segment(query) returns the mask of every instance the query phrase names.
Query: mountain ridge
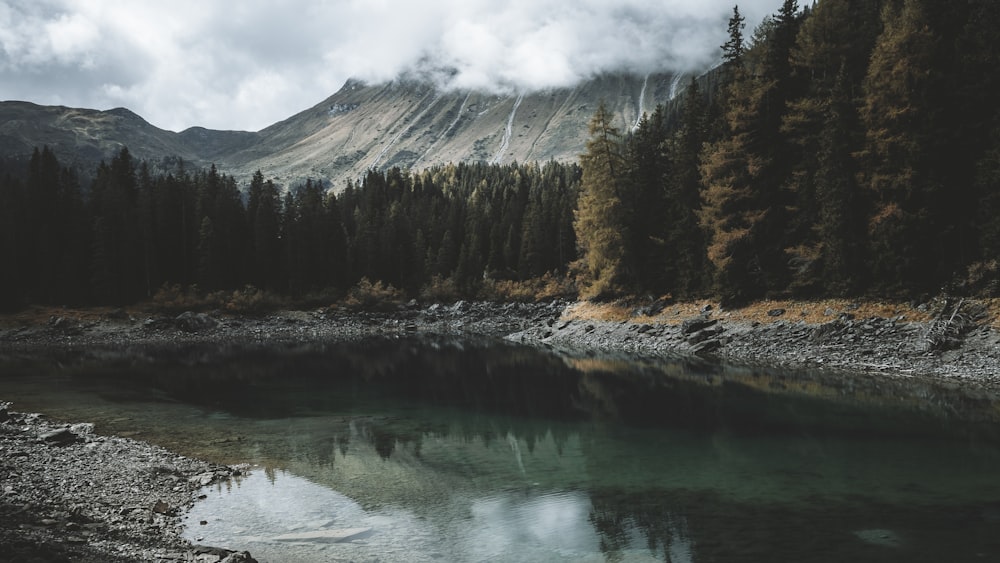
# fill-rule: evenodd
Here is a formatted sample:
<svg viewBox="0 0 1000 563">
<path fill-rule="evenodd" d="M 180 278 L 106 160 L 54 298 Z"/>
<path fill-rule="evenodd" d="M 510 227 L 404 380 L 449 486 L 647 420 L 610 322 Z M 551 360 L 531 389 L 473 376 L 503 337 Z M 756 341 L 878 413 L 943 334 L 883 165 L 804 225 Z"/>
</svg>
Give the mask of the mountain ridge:
<svg viewBox="0 0 1000 563">
<path fill-rule="evenodd" d="M 194 126 L 177 133 L 157 128 L 127 108 L 100 110 L 39 105 L 20 101 L 0 101 L 0 155 L 10 158 L 27 158 L 36 146 L 48 145 L 67 163 L 85 172 L 126 145 L 134 156 L 166 169 L 179 158 L 197 167 L 214 165 L 243 182 L 258 169 L 281 185 L 291 186 L 312 177 L 340 189 L 370 169 L 403 168 L 418 169 L 451 162 L 575 161 L 585 148 L 588 122 L 602 99 L 615 117 L 615 124 L 624 131 L 632 128 L 642 116 L 675 96 L 680 76 L 668 73 L 641 75 L 621 73 L 600 75 L 573 87 L 530 92 L 489 93 L 466 90 L 441 90 L 428 81 L 403 78 L 377 85 L 349 79 L 340 90 L 314 106 L 256 132 L 215 130 Z"/>
</svg>

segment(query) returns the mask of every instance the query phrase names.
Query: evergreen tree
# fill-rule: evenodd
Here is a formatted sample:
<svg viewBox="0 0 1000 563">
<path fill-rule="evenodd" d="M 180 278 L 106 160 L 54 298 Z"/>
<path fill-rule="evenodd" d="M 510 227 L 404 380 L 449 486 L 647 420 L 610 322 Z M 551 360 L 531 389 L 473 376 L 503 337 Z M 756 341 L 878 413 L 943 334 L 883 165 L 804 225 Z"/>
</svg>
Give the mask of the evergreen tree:
<svg viewBox="0 0 1000 563">
<path fill-rule="evenodd" d="M 819 245 L 820 268 L 823 294 L 841 296 L 857 293 L 864 284 L 864 205 L 856 181 L 856 164 L 853 157 L 855 143 L 853 138 L 857 121 L 856 111 L 849 93 L 849 78 L 845 65 L 835 84 L 825 121 L 822 128 L 817 158 L 816 195 L 819 211 L 814 229 Z M 807 283 L 816 283 L 814 278 Z"/>
<path fill-rule="evenodd" d="M 280 196 L 273 181 L 264 179 L 262 172 L 258 170 L 252 177 L 248 195 L 247 216 L 250 226 L 252 248 L 251 261 L 249 268 L 251 282 L 258 287 L 271 290 L 276 290 L 282 287 L 282 273 L 281 266 L 282 260 L 280 240 L 280 223 L 281 207 Z"/>
<path fill-rule="evenodd" d="M 137 181 L 135 164 L 127 148 L 122 148 L 109 164 L 100 163 L 91 190 L 91 212 L 93 219 L 93 240 L 92 279 L 96 296 L 103 303 L 125 304 L 139 298 L 145 293 L 142 240 L 138 224 L 137 207 Z"/>
<path fill-rule="evenodd" d="M 723 62 L 730 70 L 739 68 L 743 66 L 743 57 L 745 50 L 745 42 L 743 34 L 745 27 L 745 18 L 739 13 L 738 5 L 733 7 L 733 14 L 727 24 L 728 41 L 721 46 Z"/>
<path fill-rule="evenodd" d="M 630 261 L 624 269 L 632 274 L 631 283 L 637 291 L 653 292 L 657 293 L 665 291 L 665 264 L 668 260 L 665 242 L 667 225 L 666 220 L 665 179 L 670 173 L 670 163 L 665 148 L 667 138 L 663 107 L 657 107 L 652 116 L 643 116 L 638 127 L 626 142 L 625 155 L 627 170 L 622 197 L 623 213 L 630 218 L 629 223 L 628 238 L 624 242 L 626 248 L 625 255 Z"/>
<path fill-rule="evenodd" d="M 697 81 L 693 77 L 684 93 L 680 127 L 669 146 L 672 169 L 667 185 L 665 223 L 665 242 L 669 256 L 664 266 L 669 291 L 680 297 L 692 297 L 704 291 L 707 285 L 705 256 L 706 252 L 703 231 L 697 216 L 702 188 L 701 177 L 699 169 L 703 147 L 707 140 L 707 109 Z"/>
<path fill-rule="evenodd" d="M 884 29 L 876 44 L 865 81 L 865 98 L 861 114 L 867 133 L 866 147 L 863 156 L 863 183 L 874 201 L 874 215 L 870 223 L 874 281 L 883 292 L 903 294 L 936 290 L 956 264 L 953 258 L 961 251 L 953 244 L 954 226 L 943 220 L 945 190 L 934 170 L 927 165 L 936 159 L 930 154 L 935 128 L 935 104 L 931 71 L 939 41 L 928 26 L 922 0 L 904 0 L 899 10 L 888 4 L 883 12 Z"/>
<path fill-rule="evenodd" d="M 580 157 L 583 172 L 580 195 L 574 225 L 581 258 L 581 275 L 578 281 L 582 298 L 597 298 L 614 295 L 623 292 L 628 275 L 625 270 L 628 259 L 625 255 L 625 241 L 628 237 L 628 219 L 624 214 L 621 197 L 621 184 L 625 170 L 620 131 L 612 124 L 612 116 L 602 102 L 589 125 L 590 138 L 586 145 L 586 153 Z"/>
</svg>

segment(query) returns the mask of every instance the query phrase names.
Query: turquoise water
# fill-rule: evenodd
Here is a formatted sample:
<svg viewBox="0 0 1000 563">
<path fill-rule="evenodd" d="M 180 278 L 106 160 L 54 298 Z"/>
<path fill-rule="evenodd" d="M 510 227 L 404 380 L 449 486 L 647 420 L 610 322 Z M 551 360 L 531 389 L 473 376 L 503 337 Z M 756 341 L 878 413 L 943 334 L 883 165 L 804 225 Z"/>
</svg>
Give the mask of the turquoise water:
<svg viewBox="0 0 1000 563">
<path fill-rule="evenodd" d="M 208 490 L 186 519 L 186 536 L 199 543 L 250 550 L 260 561 L 1000 561 L 1000 400 L 990 392 L 946 387 L 917 380 L 892 380 L 734 368 L 709 364 L 595 357 L 570 359 L 548 352 L 494 342 L 439 340 L 375 340 L 353 344 L 275 348 L 197 348 L 152 350 L 124 361 L 43 358 L 0 364 L 0 398 L 65 419 L 95 421 L 99 431 L 129 435 L 218 462 L 255 464 L 249 476 Z"/>
</svg>

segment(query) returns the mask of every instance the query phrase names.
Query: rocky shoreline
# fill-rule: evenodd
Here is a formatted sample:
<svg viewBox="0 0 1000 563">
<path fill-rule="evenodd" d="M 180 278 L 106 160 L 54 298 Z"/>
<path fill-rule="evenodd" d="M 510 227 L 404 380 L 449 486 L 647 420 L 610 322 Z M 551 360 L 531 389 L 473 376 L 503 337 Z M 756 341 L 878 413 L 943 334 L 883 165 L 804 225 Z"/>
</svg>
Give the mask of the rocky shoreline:
<svg viewBox="0 0 1000 563">
<path fill-rule="evenodd" d="M 981 305 L 954 303 L 940 305 L 928 321 L 910 321 L 904 315 L 859 317 L 849 311 L 827 311 L 824 322 L 803 321 L 782 309 L 771 309 L 768 322 L 733 319 L 727 313 L 708 306 L 698 314 L 676 322 L 660 322 L 647 316 L 617 321 L 596 320 L 567 316 L 508 335 L 509 340 L 567 350 L 612 352 L 673 357 L 700 357 L 745 366 L 761 366 L 803 370 L 825 370 L 899 378 L 925 378 L 947 384 L 980 386 L 1000 390 L 1000 332 L 991 325 Z"/>
<path fill-rule="evenodd" d="M 113 310 L 96 317 L 66 312 L 35 322 L 7 319 L 0 324 L 0 361 L 17 362 L 20 357 L 56 356 L 57 360 L 156 357 L 150 351 L 199 344 L 214 347 L 350 341 L 374 336 L 401 337 L 420 335 L 504 337 L 515 342 L 558 350 L 571 355 L 608 353 L 697 358 L 747 365 L 848 372 L 887 378 L 919 378 L 940 383 L 1000 390 L 1000 333 L 980 315 L 944 306 L 926 321 L 907 320 L 904 315 L 859 317 L 847 311 L 831 311 L 822 322 L 808 322 L 782 310 L 769 311 L 769 322 L 747 321 L 706 305 L 694 315 L 664 320 L 642 310 L 624 320 L 596 320 L 573 312 L 574 304 L 556 302 L 537 304 L 457 303 L 422 307 L 413 303 L 391 312 L 376 313 L 335 310 L 289 311 L 254 318 L 189 312 L 173 315 L 144 315 Z M 249 554 L 192 545 L 181 537 L 181 520 L 202 486 L 233 476 L 238 469 L 186 458 L 149 444 L 118 437 L 94 435 L 90 424 L 57 424 L 40 415 L 12 412 L 6 403 L 0 405 L 0 561 L 160 561 L 221 562 L 254 561 Z"/>
<path fill-rule="evenodd" d="M 96 435 L 90 423 L 57 424 L 40 415 L 10 411 L 8 403 L 0 403 L 0 531 L 1 561 L 20 562 L 42 561 L 111 562 L 143 562 L 248 563 L 255 560 L 247 553 L 202 546 L 193 546 L 181 537 L 182 518 L 203 487 L 239 474 L 241 470 L 183 457 L 153 445 L 125 438 Z"/>
</svg>

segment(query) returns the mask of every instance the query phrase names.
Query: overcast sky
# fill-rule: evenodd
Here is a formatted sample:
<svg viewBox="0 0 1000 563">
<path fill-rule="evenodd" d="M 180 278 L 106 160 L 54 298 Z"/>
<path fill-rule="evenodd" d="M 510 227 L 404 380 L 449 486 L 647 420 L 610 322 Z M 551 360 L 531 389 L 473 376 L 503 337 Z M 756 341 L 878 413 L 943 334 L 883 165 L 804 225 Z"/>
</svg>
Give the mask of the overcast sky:
<svg viewBox="0 0 1000 563">
<path fill-rule="evenodd" d="M 104 109 L 126 106 L 157 126 L 177 131 L 196 125 L 219 129 L 258 130 L 323 101 L 353 76 L 371 82 L 390 80 L 408 68 L 455 69 L 448 86 L 514 90 L 527 90 L 569 85 L 604 70 L 629 69 L 634 71 L 702 69 L 714 61 L 725 38 L 725 26 L 735 0 L 249 0 L 225 2 L 210 0 L 0 0 L 0 100 L 26 100 L 41 104 Z M 748 19 L 747 36 L 766 14 L 777 11 L 781 0 L 740 0 L 740 10 Z"/>
</svg>

